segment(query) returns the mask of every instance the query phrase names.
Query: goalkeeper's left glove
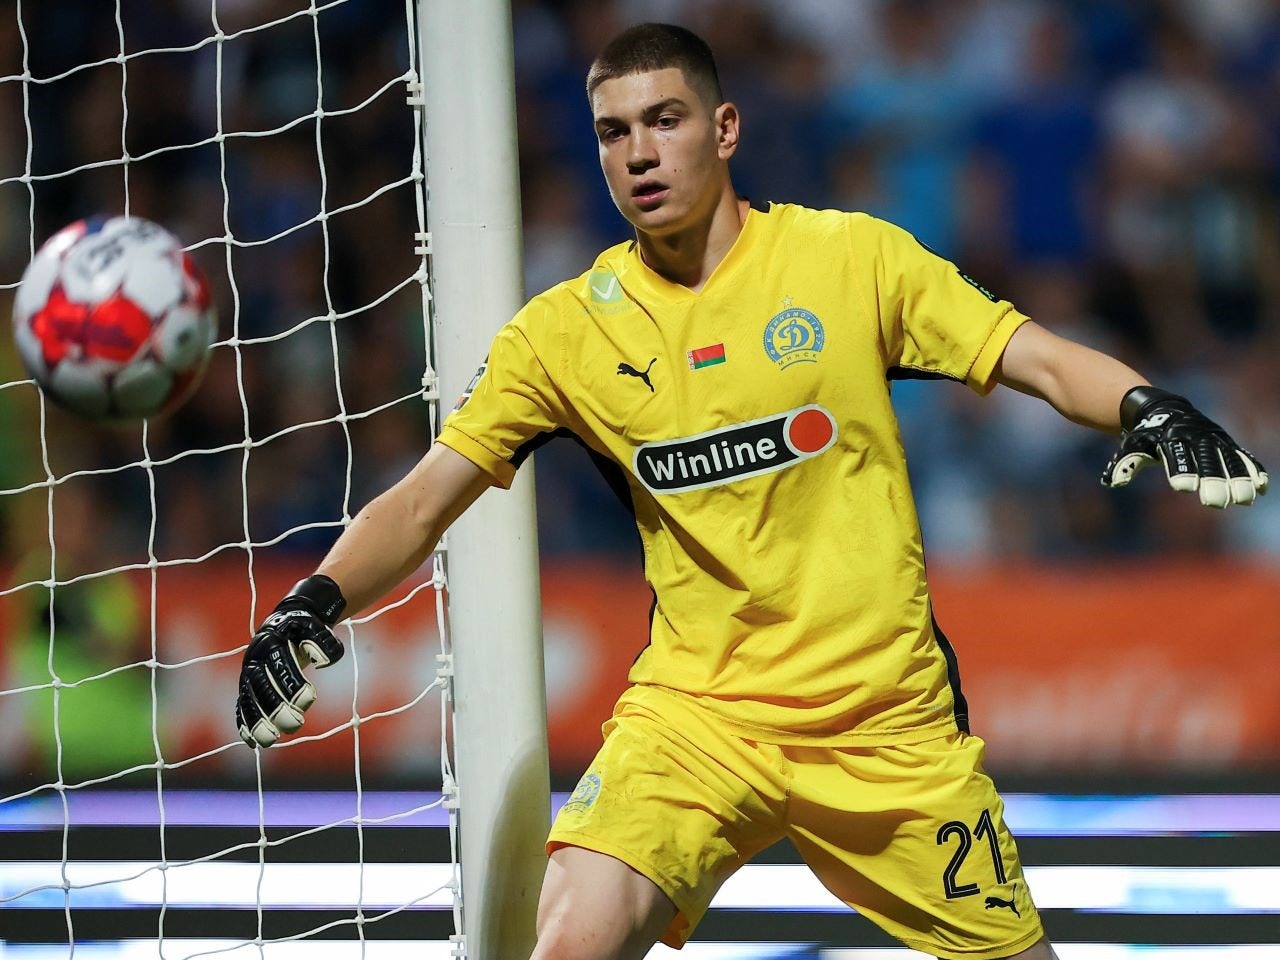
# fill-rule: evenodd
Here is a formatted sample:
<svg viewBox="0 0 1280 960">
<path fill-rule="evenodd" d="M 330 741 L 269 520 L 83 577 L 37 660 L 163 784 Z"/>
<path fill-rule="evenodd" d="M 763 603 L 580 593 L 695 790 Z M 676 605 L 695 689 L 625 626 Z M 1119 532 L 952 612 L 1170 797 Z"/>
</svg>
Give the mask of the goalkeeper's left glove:
<svg viewBox="0 0 1280 960">
<path fill-rule="evenodd" d="M 1163 462 L 1171 486 L 1178 491 L 1198 491 L 1202 504 L 1223 509 L 1231 504 L 1250 504 L 1268 489 L 1268 475 L 1258 460 L 1233 440 L 1223 428 L 1203 415 L 1185 398 L 1154 387 L 1140 386 L 1127 391 L 1121 403 L 1120 416 L 1123 433 L 1120 447 L 1104 469 L 1101 480 L 1106 487 L 1126 486 L 1136 473 L 1159 460 Z"/>
</svg>

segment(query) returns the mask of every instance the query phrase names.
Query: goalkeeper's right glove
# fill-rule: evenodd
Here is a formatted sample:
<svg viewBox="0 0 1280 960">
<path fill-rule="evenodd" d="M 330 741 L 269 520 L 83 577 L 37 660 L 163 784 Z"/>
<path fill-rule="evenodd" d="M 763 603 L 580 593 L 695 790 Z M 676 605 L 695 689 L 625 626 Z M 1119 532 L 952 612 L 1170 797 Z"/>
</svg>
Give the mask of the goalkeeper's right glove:
<svg viewBox="0 0 1280 960">
<path fill-rule="evenodd" d="M 242 664 L 235 715 L 240 737 L 251 746 L 272 746 L 283 732 L 294 732 L 302 726 L 304 712 L 316 700 L 316 689 L 302 672 L 305 666 L 325 667 L 337 662 L 344 655 L 344 647 L 330 629 L 347 605 L 336 583 L 325 575 L 314 575 L 299 582 L 264 621 L 249 643 Z"/>
<path fill-rule="evenodd" d="M 1101 480 L 1108 487 L 1126 486 L 1138 471 L 1159 461 L 1163 462 L 1170 486 L 1179 491 L 1198 491 L 1201 503 L 1222 509 L 1232 503 L 1248 505 L 1267 490 L 1268 476 L 1261 464 L 1217 424 L 1203 415 L 1185 398 L 1154 387 L 1140 386 L 1128 391 L 1122 400 L 1120 414 L 1123 435 L 1121 445 L 1104 470 Z"/>
</svg>

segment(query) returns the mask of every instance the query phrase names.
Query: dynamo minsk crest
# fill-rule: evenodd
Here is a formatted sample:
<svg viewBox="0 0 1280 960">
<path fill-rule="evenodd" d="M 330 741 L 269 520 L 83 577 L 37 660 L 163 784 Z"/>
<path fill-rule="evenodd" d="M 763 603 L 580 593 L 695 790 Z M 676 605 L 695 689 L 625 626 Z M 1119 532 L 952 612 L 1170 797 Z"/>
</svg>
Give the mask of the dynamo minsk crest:
<svg viewBox="0 0 1280 960">
<path fill-rule="evenodd" d="M 581 778 L 575 789 L 564 805 L 563 809 L 570 812 L 583 813 L 595 803 L 601 788 L 601 779 L 597 774 L 589 772 Z"/>
<path fill-rule="evenodd" d="M 810 311 L 796 307 L 790 307 L 771 318 L 764 331 L 763 346 L 769 357 L 783 370 L 798 362 L 815 362 L 825 343 L 825 334 L 821 321 Z"/>
</svg>

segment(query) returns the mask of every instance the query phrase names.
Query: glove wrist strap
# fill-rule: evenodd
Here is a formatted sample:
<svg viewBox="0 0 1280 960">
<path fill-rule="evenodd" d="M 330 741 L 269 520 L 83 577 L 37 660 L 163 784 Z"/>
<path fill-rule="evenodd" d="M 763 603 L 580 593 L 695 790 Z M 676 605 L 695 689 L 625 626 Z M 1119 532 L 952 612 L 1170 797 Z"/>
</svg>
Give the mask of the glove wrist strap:
<svg viewBox="0 0 1280 960">
<path fill-rule="evenodd" d="M 1139 385 L 1127 391 L 1121 401 L 1119 414 L 1122 428 L 1126 431 L 1131 431 L 1144 418 L 1148 407 L 1158 402 L 1177 401 L 1190 406 L 1189 402 L 1179 395 L 1148 385 Z"/>
<path fill-rule="evenodd" d="M 284 599 L 300 599 L 306 602 L 327 626 L 333 626 L 338 620 L 346 607 L 346 601 L 335 581 L 323 574 L 313 574 L 297 583 L 289 592 Z"/>
</svg>

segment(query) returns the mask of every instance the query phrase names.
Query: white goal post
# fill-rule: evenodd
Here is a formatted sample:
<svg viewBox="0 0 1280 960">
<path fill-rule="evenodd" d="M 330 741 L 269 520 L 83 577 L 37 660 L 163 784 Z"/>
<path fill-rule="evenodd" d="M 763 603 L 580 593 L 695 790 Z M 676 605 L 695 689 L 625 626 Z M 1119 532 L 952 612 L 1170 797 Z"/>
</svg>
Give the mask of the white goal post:
<svg viewBox="0 0 1280 960">
<path fill-rule="evenodd" d="M 526 957 L 533 946 L 536 903 L 545 866 L 543 849 L 550 813 L 545 700 L 532 463 L 525 463 L 510 491 L 485 493 L 448 533 L 446 550 L 454 676 L 454 737 L 459 796 L 465 951 L 473 959 Z M 521 241 L 511 16 L 509 0 L 418 0 L 418 17 L 425 124 L 428 206 L 433 266 L 434 324 L 443 408 L 462 393 L 494 334 L 522 305 Z"/>
<path fill-rule="evenodd" d="M 486 493 L 454 528 L 406 593 L 338 625 L 349 655 L 315 679 L 320 695 L 304 730 L 268 751 L 249 751 L 236 735 L 230 709 L 245 642 L 279 596 L 362 505 L 415 458 L 485 357 L 491 337 L 523 304 L 511 0 L 287 0 L 278 4 L 104 0 L 81 4 L 92 44 L 57 43 L 65 15 L 50 1 L 0 4 L 0 112 L 14 133 L 0 151 L 0 302 L 10 303 L 24 263 L 53 229 L 100 212 L 155 217 L 198 253 L 216 286 L 220 328 L 205 382 L 174 420 L 102 426 L 55 410 L 33 380 L 7 363 L 0 370 L 0 420 L 24 449 L 0 470 L 0 527 L 21 513 L 21 529 L 0 529 L 0 796 L 0 837 L 13 822 L 34 833 L 0 871 L 0 955 L 30 956 L 130 942 L 126 957 L 344 955 L 352 940 L 366 956 L 523 957 L 531 950 L 551 807 L 532 464 L 525 464 L 511 492 Z M 460 827 L 461 856 L 447 868 L 415 844 L 444 820 Z M 90 649 L 77 602 L 111 620 L 113 645 Z M 439 818 L 440 797 L 418 788 L 437 760 L 449 817 Z M 386 42 L 355 57 L 349 27 Z"/>
</svg>

